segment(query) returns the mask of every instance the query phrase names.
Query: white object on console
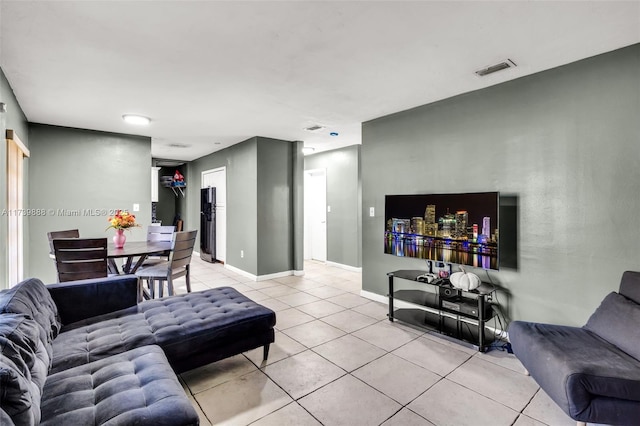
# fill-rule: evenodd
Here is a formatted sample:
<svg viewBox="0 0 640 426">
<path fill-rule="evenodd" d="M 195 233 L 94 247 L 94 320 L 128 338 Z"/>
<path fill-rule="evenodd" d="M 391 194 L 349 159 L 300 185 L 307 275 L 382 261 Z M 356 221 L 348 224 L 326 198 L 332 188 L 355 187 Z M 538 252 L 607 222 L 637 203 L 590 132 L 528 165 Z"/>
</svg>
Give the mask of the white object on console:
<svg viewBox="0 0 640 426">
<path fill-rule="evenodd" d="M 416 277 L 416 280 L 420 282 L 424 282 L 431 283 L 437 278 L 436 275 L 435 275 L 431 273 L 426 273 Z"/>
<path fill-rule="evenodd" d="M 464 272 L 457 272 L 450 275 L 450 281 L 453 287 L 466 291 L 474 290 L 480 286 L 481 282 L 480 278 L 476 275 L 472 273 L 468 273 L 463 271 Z"/>
</svg>

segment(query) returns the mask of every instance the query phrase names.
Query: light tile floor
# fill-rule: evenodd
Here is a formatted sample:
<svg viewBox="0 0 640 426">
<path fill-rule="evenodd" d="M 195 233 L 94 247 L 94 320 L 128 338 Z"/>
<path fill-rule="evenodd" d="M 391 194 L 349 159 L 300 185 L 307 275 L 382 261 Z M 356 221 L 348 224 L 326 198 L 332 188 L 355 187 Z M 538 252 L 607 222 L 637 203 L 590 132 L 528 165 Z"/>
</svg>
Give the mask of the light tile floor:
<svg viewBox="0 0 640 426">
<path fill-rule="evenodd" d="M 276 339 L 270 350 L 269 359 L 263 363 L 261 348 L 181 374 L 180 378 L 186 392 L 200 416 L 202 425 L 296 425 L 363 425 L 407 425 L 498 426 L 575 425 L 524 372 L 523 367 L 513 355 L 497 350 L 480 353 L 466 346 L 444 339 L 440 336 L 388 322 L 386 305 L 361 297 L 361 274 L 315 262 L 305 262 L 305 276 L 291 276 L 265 281 L 256 282 L 225 269 L 221 264 L 209 264 L 194 256 L 191 266 L 192 292 L 222 286 L 231 286 L 256 301 L 276 311 Z M 184 278 L 176 282 L 176 293 L 185 292 Z"/>
</svg>

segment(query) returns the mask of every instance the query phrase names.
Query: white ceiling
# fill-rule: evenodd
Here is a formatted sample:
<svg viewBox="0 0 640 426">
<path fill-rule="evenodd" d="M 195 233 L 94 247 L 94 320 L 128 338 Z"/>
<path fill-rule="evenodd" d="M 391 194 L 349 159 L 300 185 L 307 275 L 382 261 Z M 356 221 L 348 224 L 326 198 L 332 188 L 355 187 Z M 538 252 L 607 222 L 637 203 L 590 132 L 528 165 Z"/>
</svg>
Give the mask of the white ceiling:
<svg viewBox="0 0 640 426">
<path fill-rule="evenodd" d="M 302 140 L 319 151 L 361 143 L 361 122 L 509 80 L 640 42 L 640 2 L 602 1 L 312 1 L 0 1 L 0 63 L 29 122 L 152 136 L 152 156 L 189 161 L 257 135 L 287 140 Z M 519 66 L 480 79 L 473 71 L 509 58 Z M 136 113 L 152 117 L 152 124 L 145 128 L 129 126 L 120 119 L 124 113 Z M 327 129 L 313 134 L 302 129 L 319 123 Z"/>
</svg>

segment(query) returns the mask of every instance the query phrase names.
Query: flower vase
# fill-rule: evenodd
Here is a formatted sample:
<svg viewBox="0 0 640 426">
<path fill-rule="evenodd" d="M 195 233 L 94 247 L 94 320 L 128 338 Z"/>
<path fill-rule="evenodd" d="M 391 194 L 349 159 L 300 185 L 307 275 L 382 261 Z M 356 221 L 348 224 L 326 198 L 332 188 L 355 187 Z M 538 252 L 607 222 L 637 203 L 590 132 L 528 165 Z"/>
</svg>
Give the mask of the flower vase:
<svg viewBox="0 0 640 426">
<path fill-rule="evenodd" d="M 123 248 L 126 241 L 126 237 L 124 234 L 124 229 L 116 229 L 116 235 L 113 236 L 113 241 L 116 249 L 117 248 Z"/>
</svg>

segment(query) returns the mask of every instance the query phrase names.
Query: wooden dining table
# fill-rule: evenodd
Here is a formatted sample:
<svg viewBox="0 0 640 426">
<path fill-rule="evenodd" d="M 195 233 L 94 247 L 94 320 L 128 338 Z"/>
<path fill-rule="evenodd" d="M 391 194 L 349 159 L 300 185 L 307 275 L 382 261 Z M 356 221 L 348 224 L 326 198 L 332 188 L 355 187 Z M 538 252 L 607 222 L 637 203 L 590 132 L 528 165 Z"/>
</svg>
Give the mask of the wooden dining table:
<svg viewBox="0 0 640 426">
<path fill-rule="evenodd" d="M 133 241 L 126 242 L 123 248 L 116 248 L 112 241 L 108 243 L 107 256 L 110 273 L 119 274 L 134 274 L 147 258 L 147 256 L 165 253 L 171 249 L 171 242 L 159 241 Z M 126 259 L 122 266 L 121 271 L 114 259 Z M 135 262 L 135 258 L 139 258 Z"/>
</svg>

